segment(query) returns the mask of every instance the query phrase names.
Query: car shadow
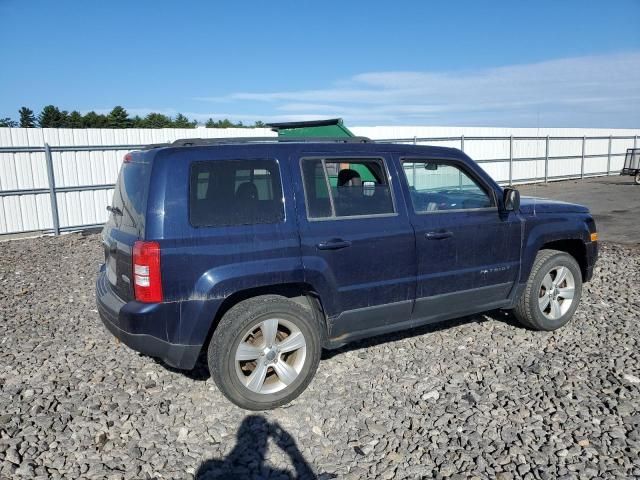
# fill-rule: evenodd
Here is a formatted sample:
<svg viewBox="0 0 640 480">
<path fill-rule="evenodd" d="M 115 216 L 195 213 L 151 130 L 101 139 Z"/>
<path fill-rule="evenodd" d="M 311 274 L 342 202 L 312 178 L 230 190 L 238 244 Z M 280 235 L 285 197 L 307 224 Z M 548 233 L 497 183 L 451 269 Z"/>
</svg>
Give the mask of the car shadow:
<svg viewBox="0 0 640 480">
<path fill-rule="evenodd" d="M 206 356 L 207 354 L 207 349 L 203 349 L 199 356 L 193 369 L 189 370 L 178 369 L 167 364 L 159 358 L 151 357 L 154 362 L 171 372 L 180 374 L 194 381 L 207 381 L 211 376 L 209 370 Z"/>
<path fill-rule="evenodd" d="M 487 312 L 426 325 L 396 332 L 384 334 L 357 341 L 351 342 L 341 347 L 332 350 L 324 349 L 321 356 L 323 360 L 329 359 L 346 352 L 367 348 L 386 343 L 435 332 L 470 323 L 481 323 L 490 320 L 500 321 L 517 328 L 524 328 L 517 321 L 510 311 L 502 310 L 493 310 Z M 177 369 L 168 365 L 158 358 L 152 358 L 155 362 L 170 372 L 177 373 L 196 381 L 207 381 L 210 377 L 206 356 L 206 349 L 203 349 L 193 370 L 185 370 Z"/>
<path fill-rule="evenodd" d="M 276 422 L 270 422 L 261 415 L 251 415 L 244 418 L 237 432 L 236 443 L 231 452 L 225 458 L 213 458 L 202 462 L 195 474 L 195 479 L 199 480 L 220 479 L 296 479 L 324 479 L 335 478 L 334 474 L 323 474 L 317 475 L 301 453 L 293 437 Z M 266 453 L 268 449 L 268 442 L 270 438 L 274 441 L 275 445 L 287 455 L 293 467 L 293 471 L 274 467 L 266 463 Z"/>
<path fill-rule="evenodd" d="M 510 311 L 502 310 L 493 310 L 477 314 L 458 318 L 426 325 L 409 329 L 368 338 L 362 340 L 351 342 L 341 347 L 330 350 L 323 350 L 322 359 L 325 360 L 350 351 L 358 350 L 422 335 L 452 328 L 461 325 L 472 323 L 482 323 L 489 320 L 496 320 L 510 325 L 517 328 L 523 328 L 518 322 Z"/>
</svg>

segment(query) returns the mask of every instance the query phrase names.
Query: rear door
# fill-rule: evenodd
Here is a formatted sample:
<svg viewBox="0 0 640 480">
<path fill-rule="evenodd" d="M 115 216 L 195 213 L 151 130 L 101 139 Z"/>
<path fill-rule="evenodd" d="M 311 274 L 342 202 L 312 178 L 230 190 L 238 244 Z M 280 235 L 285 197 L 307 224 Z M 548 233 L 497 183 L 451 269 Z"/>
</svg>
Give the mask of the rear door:
<svg viewBox="0 0 640 480">
<path fill-rule="evenodd" d="M 130 301 L 134 296 L 132 278 L 132 251 L 135 241 L 144 238 L 146 208 L 151 169 L 151 164 L 144 153 L 137 153 L 128 155 L 120 170 L 111 205 L 109 207 L 109 216 L 102 233 L 107 278 L 113 290 L 123 301 Z"/>
<path fill-rule="evenodd" d="M 500 306 L 507 298 L 519 273 L 521 238 L 520 219 L 516 213 L 499 212 L 495 190 L 462 161 L 421 158 L 400 158 L 404 186 L 407 192 L 411 221 L 415 228 L 418 265 L 416 301 L 413 319 L 438 319 Z"/>
<path fill-rule="evenodd" d="M 299 221 L 303 265 L 307 281 L 321 290 L 324 307 L 331 323 L 330 336 L 334 339 L 354 332 L 383 330 L 395 323 L 408 320 L 413 305 L 416 272 L 414 235 L 404 203 L 397 201 L 394 195 L 400 188 L 397 178 L 390 175 L 389 157 L 382 155 L 369 157 L 319 155 L 298 155 L 292 163 L 301 194 L 297 195 L 296 202 Z"/>
</svg>

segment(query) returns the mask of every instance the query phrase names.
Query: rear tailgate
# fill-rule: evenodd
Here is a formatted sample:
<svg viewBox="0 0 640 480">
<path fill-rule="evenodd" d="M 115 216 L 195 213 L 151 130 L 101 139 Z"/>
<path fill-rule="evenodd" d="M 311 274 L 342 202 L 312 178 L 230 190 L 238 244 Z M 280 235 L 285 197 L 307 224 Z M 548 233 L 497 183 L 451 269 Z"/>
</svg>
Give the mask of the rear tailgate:
<svg viewBox="0 0 640 480">
<path fill-rule="evenodd" d="M 134 299 L 132 267 L 132 253 L 134 242 L 144 239 L 146 207 L 152 165 L 148 158 L 151 155 L 147 152 L 133 152 L 127 156 L 128 160 L 122 164 L 115 189 L 108 220 L 103 230 L 102 237 L 104 248 L 107 279 L 113 290 L 124 302 Z"/>
</svg>

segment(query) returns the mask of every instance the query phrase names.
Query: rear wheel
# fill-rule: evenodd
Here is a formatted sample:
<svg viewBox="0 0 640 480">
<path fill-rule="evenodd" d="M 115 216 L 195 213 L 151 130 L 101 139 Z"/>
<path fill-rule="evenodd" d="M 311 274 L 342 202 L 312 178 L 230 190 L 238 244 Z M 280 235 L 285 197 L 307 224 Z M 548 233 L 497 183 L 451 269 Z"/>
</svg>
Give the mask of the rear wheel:
<svg viewBox="0 0 640 480">
<path fill-rule="evenodd" d="M 578 306 L 581 297 L 582 281 L 580 268 L 574 257 L 564 252 L 553 250 L 541 250 L 537 255 L 528 281 L 524 290 L 514 311 L 515 316 L 523 325 L 533 329 L 549 331 L 557 329 L 565 325 L 570 320 Z"/>
<path fill-rule="evenodd" d="M 261 410 L 270 409 L 288 403 L 302 393 L 311 380 L 318 366 L 321 350 L 321 341 L 318 327 L 313 313 L 299 304 L 281 296 L 266 295 L 246 300 L 234 306 L 225 314 L 213 335 L 208 351 L 208 363 L 211 374 L 218 387 L 227 398 L 240 407 L 251 410 Z"/>
</svg>

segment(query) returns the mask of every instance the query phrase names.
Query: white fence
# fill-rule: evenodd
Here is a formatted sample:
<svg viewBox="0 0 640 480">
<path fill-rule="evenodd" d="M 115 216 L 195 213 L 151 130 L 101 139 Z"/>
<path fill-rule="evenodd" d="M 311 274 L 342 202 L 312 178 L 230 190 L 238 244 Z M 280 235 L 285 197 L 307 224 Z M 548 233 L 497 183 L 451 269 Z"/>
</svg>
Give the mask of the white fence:
<svg viewBox="0 0 640 480">
<path fill-rule="evenodd" d="M 503 184 L 524 183 L 617 173 L 623 167 L 625 150 L 639 145 L 640 129 L 618 129 L 518 128 L 462 127 L 358 127 L 351 130 L 356 134 L 376 139 L 403 139 L 404 142 L 452 147 L 461 149 L 480 164 L 495 180 Z M 420 139 L 427 137 L 429 141 L 421 143 Z"/>
<path fill-rule="evenodd" d="M 136 146 L 166 142 L 189 137 L 211 138 L 237 136 L 275 136 L 270 129 L 59 129 L 36 129 L 0 128 L 0 234 L 40 231 L 64 231 L 101 225 L 107 216 L 105 208 L 110 202 L 116 177 L 124 154 Z M 367 136 L 375 140 L 390 139 L 396 141 L 462 148 L 500 183 L 517 183 L 611 174 L 621 170 L 626 149 L 639 145 L 640 130 L 568 129 L 508 129 L 465 127 L 353 127 L 352 131 L 357 135 Z"/>
<path fill-rule="evenodd" d="M 276 134 L 269 129 L 50 129 L 0 128 L 0 234 L 18 233 L 34 231 L 63 231 L 101 225 L 107 218 L 106 206 L 111 202 L 114 184 L 124 155 L 135 146 L 167 142 L 182 138 L 210 138 L 240 136 L 272 136 Z"/>
</svg>

